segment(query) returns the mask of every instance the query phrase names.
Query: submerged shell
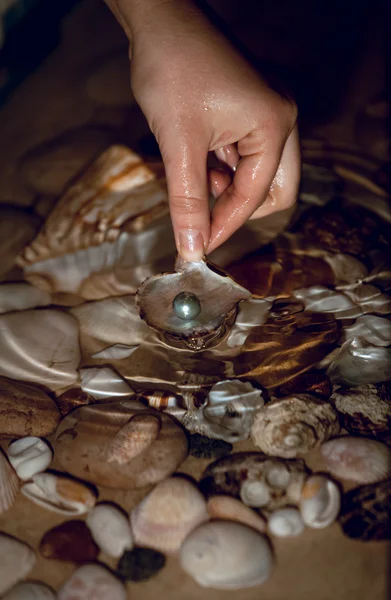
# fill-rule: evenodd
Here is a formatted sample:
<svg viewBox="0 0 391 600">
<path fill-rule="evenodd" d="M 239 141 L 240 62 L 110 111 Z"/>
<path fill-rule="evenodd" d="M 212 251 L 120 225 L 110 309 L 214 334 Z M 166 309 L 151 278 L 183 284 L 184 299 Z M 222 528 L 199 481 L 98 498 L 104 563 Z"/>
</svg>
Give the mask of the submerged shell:
<svg viewBox="0 0 391 600">
<path fill-rule="evenodd" d="M 232 348 L 241 347 L 252 330 L 255 326 L 264 324 L 267 321 L 272 303 L 272 299 L 264 299 L 252 298 L 252 299 L 241 302 L 238 309 L 238 313 L 233 327 L 226 341 L 227 345 Z"/>
<path fill-rule="evenodd" d="M 328 288 L 319 285 L 304 289 L 297 290 L 293 292 L 293 296 L 303 302 L 306 310 L 316 312 L 331 312 L 336 319 L 356 318 L 362 314 L 362 310 L 350 299 L 341 292 L 336 292 Z"/>
<path fill-rule="evenodd" d="M 339 384 L 348 387 L 352 387 L 366 384 L 383 382 L 391 379 L 391 348 L 378 347 L 370 344 L 360 337 L 352 337 L 345 342 L 331 362 L 327 372 L 333 384 Z"/>
<path fill-rule="evenodd" d="M 108 367 L 91 367 L 80 369 L 81 383 L 82 390 L 90 395 L 97 400 L 103 400 L 112 397 L 126 397 L 134 395 L 134 392 L 127 382 L 112 369 Z"/>
<path fill-rule="evenodd" d="M 323 528 L 332 524 L 338 516 L 341 505 L 341 498 L 340 491 L 335 482 L 328 478 L 320 475 L 313 475 L 307 479 L 303 487 L 300 502 L 300 510 L 304 523 L 308 526 L 314 528 Z"/>
<path fill-rule="evenodd" d="M 26 483 L 22 486 L 21 491 L 25 496 L 37 504 L 51 511 L 69 516 L 73 516 L 82 515 L 92 509 L 96 501 L 96 496 L 94 492 L 82 482 L 76 481 L 61 475 L 57 475 L 53 473 L 45 472 L 33 476 L 31 483 Z"/>
<path fill-rule="evenodd" d="M 19 481 L 16 473 L 11 465 L 3 453 L 0 448 L 0 515 L 12 506 L 19 490 Z"/>
<path fill-rule="evenodd" d="M 232 521 L 238 522 L 248 526 L 264 534 L 266 527 L 266 523 L 263 517 L 247 506 L 242 502 L 230 496 L 220 495 L 210 497 L 207 503 L 207 508 L 209 516 L 213 519 Z"/>
<path fill-rule="evenodd" d="M 391 314 L 391 297 L 387 294 L 382 293 L 380 289 L 372 285 L 366 284 L 360 284 L 358 285 L 344 290 L 345 295 L 351 299 L 358 305 L 359 305 L 364 313 L 370 313 L 380 315 Z"/>
<path fill-rule="evenodd" d="M 0 276 L 2 276 L 12 269 L 18 255 L 23 249 L 33 238 L 36 234 L 41 224 L 41 219 L 30 211 L 28 212 L 23 208 L 11 205 L 0 204 Z"/>
<path fill-rule="evenodd" d="M 343 497 L 342 508 L 339 520 L 343 530 L 344 534 L 351 538 L 363 541 L 370 541 L 391 540 L 391 515 L 390 511 L 391 501 L 391 479 L 383 482 L 362 486 L 348 491 Z"/>
<path fill-rule="evenodd" d="M 13 311 L 24 310 L 46 305 L 51 304 L 51 296 L 46 292 L 26 283 L 6 283 L 0 285 L 0 313 L 4 313 Z"/>
<path fill-rule="evenodd" d="M 358 437 L 345 436 L 331 440 L 322 445 L 321 451 L 327 470 L 335 477 L 352 481 L 363 484 L 368 484 L 384 480 L 391 476 L 391 448 L 387 445 L 379 441 Z"/>
<path fill-rule="evenodd" d="M 83 406 L 71 412 L 61 423 L 57 431 L 55 452 L 58 459 L 65 470 L 76 476 L 106 487 L 124 489 L 132 489 L 155 484 L 171 475 L 185 459 L 188 453 L 188 441 L 183 429 L 167 414 L 148 409 L 140 403 L 130 400 L 122 400 L 114 402 Z M 157 439 L 131 460 L 125 463 L 117 462 L 108 462 L 108 451 L 118 433 L 123 436 L 122 428 L 136 415 L 154 415 L 161 420 L 161 427 Z M 128 446 L 124 438 L 123 449 Z"/>
<path fill-rule="evenodd" d="M 196 527 L 209 519 L 204 497 L 190 481 L 183 477 L 174 477 L 159 483 L 156 487 L 131 513 L 131 525 L 135 540 L 138 545 L 150 547 L 165 553 L 174 553 L 178 551 L 188 534 Z"/>
<path fill-rule="evenodd" d="M 141 317 L 145 320 L 148 325 L 164 335 L 166 341 L 171 344 L 196 350 L 202 349 L 218 343 L 226 333 L 229 324 L 233 319 L 239 302 L 250 298 L 251 294 L 223 272 L 209 265 L 204 261 L 187 263 L 178 257 L 175 267 L 175 273 L 168 273 L 148 278 L 138 290 L 136 298 Z M 180 318 L 173 312 L 173 302 L 175 297 L 183 291 L 190 292 L 198 298 L 201 304 L 201 313 L 193 319 L 187 321 Z"/>
<path fill-rule="evenodd" d="M 302 516 L 296 508 L 290 507 L 282 508 L 275 511 L 270 515 L 268 522 L 268 530 L 270 534 L 279 537 L 283 537 L 298 536 L 304 531 L 305 527 Z"/>
<path fill-rule="evenodd" d="M 24 481 L 31 479 L 36 474 L 46 470 L 49 466 L 52 460 L 52 451 L 48 444 L 43 440 L 37 437 L 29 436 L 15 441 L 10 444 L 7 451 L 9 460 L 16 471 L 19 478 Z"/>
<path fill-rule="evenodd" d="M 142 414 L 138 415 L 136 414 L 118 432 L 108 447 L 106 455 L 108 463 L 115 463 L 119 465 L 123 465 L 127 464 L 132 460 L 149 449 L 158 438 L 162 424 L 159 414 Z"/>
<path fill-rule="evenodd" d="M 180 562 L 183 569 L 201 586 L 219 589 L 237 589 L 255 586 L 262 583 L 270 576 L 274 562 L 272 553 L 266 537 L 250 528 L 242 524 L 224 521 L 213 521 L 199 527 L 189 535 L 182 546 L 180 554 Z"/>
<path fill-rule="evenodd" d="M 102 552 L 109 556 L 116 558 L 120 558 L 125 551 L 133 548 L 133 536 L 130 527 L 129 520 L 122 510 L 111 504 L 103 503 L 96 506 L 89 512 L 86 519 L 86 523 L 90 530 L 94 540 L 98 545 Z"/>
<path fill-rule="evenodd" d="M 87 404 L 94 403 L 95 399 L 90 395 L 85 392 L 79 388 L 71 388 L 67 390 L 56 399 L 56 403 L 62 416 L 66 415 L 74 409 Z"/>
<path fill-rule="evenodd" d="M 373 315 L 362 315 L 353 325 L 344 328 L 344 338 L 347 340 L 353 337 L 359 337 L 367 343 L 377 346 L 389 346 L 391 343 L 391 322 L 390 320 Z"/>
<path fill-rule="evenodd" d="M 63 585 L 58 594 L 58 600 L 86 600 L 87 598 L 95 600 L 127 600 L 127 593 L 125 588 L 121 582 L 106 568 L 98 564 L 88 564 L 81 567 L 75 571 L 67 582 Z"/>
<path fill-rule="evenodd" d="M 16 585 L 9 590 L 2 598 L 2 600 L 56 600 L 55 594 L 46 584 L 38 582 L 23 582 Z"/>
<path fill-rule="evenodd" d="M 36 559 L 35 552 L 29 546 L 18 540 L 0 532 L 0 593 L 1 595 L 26 576 L 34 566 Z"/>
<path fill-rule="evenodd" d="M 168 408 L 185 408 L 183 400 L 171 392 L 158 390 L 156 391 L 143 391 L 140 396 L 140 400 L 144 400 L 150 407 L 159 410 L 164 410 Z"/>
<path fill-rule="evenodd" d="M 294 396 L 273 400 L 257 413 L 251 431 L 252 441 L 266 454 L 290 458 L 305 454 L 331 437 L 338 434 L 340 430 L 338 414 L 331 404 L 308 394 L 299 394 Z"/>
<path fill-rule="evenodd" d="M 129 357 L 139 346 L 128 346 L 121 344 L 115 344 L 100 351 L 92 355 L 91 358 L 100 359 L 107 359 L 122 360 Z"/>
</svg>

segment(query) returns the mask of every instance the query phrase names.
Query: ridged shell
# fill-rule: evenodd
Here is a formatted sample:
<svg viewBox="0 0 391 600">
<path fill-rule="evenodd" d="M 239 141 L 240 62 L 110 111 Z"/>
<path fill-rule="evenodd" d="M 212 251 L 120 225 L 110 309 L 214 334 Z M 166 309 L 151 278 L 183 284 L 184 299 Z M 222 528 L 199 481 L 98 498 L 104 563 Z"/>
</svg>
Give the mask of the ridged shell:
<svg viewBox="0 0 391 600">
<path fill-rule="evenodd" d="M 63 585 L 58 594 L 58 600 L 86 600 L 87 598 L 93 600 L 127 600 L 127 593 L 125 588 L 121 582 L 115 577 L 111 573 L 108 569 L 98 564 L 88 564 L 81 567 L 75 571 L 67 582 Z"/>
<path fill-rule="evenodd" d="M 266 527 L 266 523 L 263 517 L 237 499 L 230 496 L 218 495 L 210 498 L 207 503 L 207 507 L 208 513 L 211 519 L 215 519 L 239 522 L 252 528 L 264 534 Z"/>
<path fill-rule="evenodd" d="M 337 384 L 348 387 L 352 387 L 366 384 L 383 382 L 391 379 L 391 348 L 378 347 L 368 343 L 363 338 L 357 337 L 352 337 L 344 343 L 334 358 L 329 367 L 327 372 L 333 384 Z"/>
<path fill-rule="evenodd" d="M 328 478 L 320 475 L 313 475 L 307 479 L 303 487 L 300 502 L 300 510 L 304 523 L 311 528 L 323 528 L 332 524 L 338 516 L 341 505 L 341 496 L 340 491 L 335 482 Z"/>
<path fill-rule="evenodd" d="M 121 465 L 127 464 L 142 453 L 148 450 L 151 446 L 158 438 L 162 424 L 159 415 L 149 414 L 140 414 L 132 417 L 129 422 L 124 425 L 116 435 L 108 447 L 106 455 L 108 463 L 115 463 Z"/>
<path fill-rule="evenodd" d="M 82 390 L 90 395 L 97 400 L 103 400 L 112 397 L 128 397 L 134 395 L 134 392 L 127 382 L 112 369 L 108 367 L 91 367 L 80 369 L 81 383 Z"/>
<path fill-rule="evenodd" d="M 256 414 L 251 431 L 251 436 L 254 444 L 267 454 L 288 458 L 304 455 L 321 444 L 322 442 L 339 433 L 340 429 L 338 415 L 333 406 L 329 403 L 308 394 L 297 394 L 299 395 L 274 400 L 270 402 Z"/>
<path fill-rule="evenodd" d="M 48 444 L 43 440 L 37 437 L 29 436 L 15 441 L 10 444 L 7 450 L 8 457 L 19 478 L 24 481 L 31 479 L 36 474 L 46 470 L 49 466 L 52 460 L 52 451 Z"/>
<path fill-rule="evenodd" d="M 353 325 L 344 328 L 344 336 L 346 340 L 356 337 L 362 338 L 366 343 L 378 346 L 385 347 L 391 345 L 391 322 L 388 318 L 383 318 L 373 315 L 364 315 L 359 318 L 356 321 Z"/>
<path fill-rule="evenodd" d="M 3 453 L 0 448 L 0 515 L 9 509 L 13 504 L 19 489 L 19 480 L 15 471 Z"/>
<path fill-rule="evenodd" d="M 2 598 L 2 600 L 56 600 L 55 593 L 46 585 L 42 583 L 36 582 L 23 582 L 16 585 L 9 590 Z"/>
<path fill-rule="evenodd" d="M 51 297 L 48 293 L 33 286 L 25 283 L 6 283 L 0 285 L 0 313 L 4 313 L 14 311 L 30 309 L 39 306 L 45 306 L 52 303 Z"/>
<path fill-rule="evenodd" d="M 391 448 L 384 443 L 374 440 L 358 437 L 344 436 L 332 440 L 322 445 L 321 450 L 322 456 L 327 470 L 335 477 L 352 481 L 363 484 L 367 484 L 385 480 L 391 476 Z"/>
<path fill-rule="evenodd" d="M 197 488 L 188 480 L 183 477 L 173 477 L 158 484 L 155 488 L 131 513 L 131 524 L 135 541 L 138 545 L 153 548 L 164 553 L 174 553 L 178 551 L 188 534 L 196 527 L 209 519 L 204 498 Z"/>
<path fill-rule="evenodd" d="M 92 509 L 96 501 L 96 497 L 92 490 L 82 483 L 63 476 L 45 472 L 33 476 L 31 483 L 26 483 L 22 486 L 21 491 L 25 496 L 37 504 L 51 511 L 70 516 L 82 515 Z"/>
<path fill-rule="evenodd" d="M 180 554 L 180 562 L 183 569 L 202 587 L 231 590 L 252 587 L 262 583 L 270 576 L 273 566 L 273 556 L 266 537 L 252 529 L 242 524 L 225 521 L 213 521 L 199 527 L 189 535 L 182 546 Z"/>
<path fill-rule="evenodd" d="M 96 506 L 89 512 L 86 519 L 86 523 L 92 534 L 93 538 L 100 548 L 102 552 L 111 557 L 120 558 L 125 551 L 133 548 L 133 537 L 130 526 L 129 520 L 122 510 L 111 504 L 103 503 Z"/>
<path fill-rule="evenodd" d="M 27 545 L 13 537 L 0 533 L 0 593 L 1 595 L 25 577 L 31 571 L 35 564 L 36 560 L 35 552 Z"/>
<path fill-rule="evenodd" d="M 363 541 L 370 541 L 391 540 L 391 517 L 390 513 L 391 499 L 391 478 L 386 481 L 362 486 L 348 491 L 343 497 L 342 508 L 339 520 L 345 535 L 351 538 Z"/>
<path fill-rule="evenodd" d="M 270 516 L 268 520 L 268 530 L 270 534 L 279 537 L 285 537 L 298 536 L 304 531 L 305 527 L 302 516 L 296 508 L 292 507 L 286 507 L 274 511 Z"/>
</svg>

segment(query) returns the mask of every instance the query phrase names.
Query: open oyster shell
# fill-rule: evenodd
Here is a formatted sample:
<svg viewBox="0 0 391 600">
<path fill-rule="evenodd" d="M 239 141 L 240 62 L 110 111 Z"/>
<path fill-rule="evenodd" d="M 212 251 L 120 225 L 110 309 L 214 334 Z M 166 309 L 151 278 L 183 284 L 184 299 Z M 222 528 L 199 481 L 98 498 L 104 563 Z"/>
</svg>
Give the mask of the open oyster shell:
<svg viewBox="0 0 391 600">
<path fill-rule="evenodd" d="M 214 345 L 221 340 L 228 331 L 229 325 L 233 323 L 238 302 L 251 298 L 251 293 L 239 285 L 221 270 L 203 261 L 189 263 L 178 257 L 175 266 L 175 272 L 150 277 L 142 285 L 137 292 L 136 299 L 141 318 L 151 327 L 164 335 L 165 340 L 171 345 L 188 348 L 194 350 L 201 350 Z M 174 312 L 172 307 L 174 299 L 178 294 L 185 291 L 195 294 L 201 303 L 201 312 L 196 318 L 186 321 L 178 317 Z"/>
</svg>

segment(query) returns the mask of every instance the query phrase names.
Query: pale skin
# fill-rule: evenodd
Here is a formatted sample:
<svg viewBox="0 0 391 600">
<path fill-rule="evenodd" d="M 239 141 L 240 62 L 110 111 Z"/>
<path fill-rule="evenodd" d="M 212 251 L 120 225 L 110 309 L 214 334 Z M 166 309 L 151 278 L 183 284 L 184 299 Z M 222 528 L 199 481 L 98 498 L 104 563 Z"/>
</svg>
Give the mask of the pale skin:
<svg viewBox="0 0 391 600">
<path fill-rule="evenodd" d="M 198 261 L 225 241 L 250 218 L 258 218 L 289 208 L 295 203 L 300 175 L 300 157 L 295 104 L 274 91 L 190 0 L 105 0 L 128 36 L 130 44 L 130 62 L 132 90 L 159 145 L 167 176 L 171 217 L 178 251 L 185 260 Z M 214 152 L 219 159 L 231 168 L 231 173 L 220 170 L 207 171 L 207 152 Z M 210 191 L 217 200 L 211 212 L 208 199 Z"/>
</svg>

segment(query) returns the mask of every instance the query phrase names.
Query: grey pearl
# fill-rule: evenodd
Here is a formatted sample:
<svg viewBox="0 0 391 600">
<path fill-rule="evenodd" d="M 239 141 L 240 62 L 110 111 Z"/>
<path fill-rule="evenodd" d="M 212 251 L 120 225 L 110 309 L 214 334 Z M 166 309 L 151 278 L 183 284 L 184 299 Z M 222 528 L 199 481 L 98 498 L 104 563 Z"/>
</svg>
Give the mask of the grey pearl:
<svg viewBox="0 0 391 600">
<path fill-rule="evenodd" d="M 194 319 L 200 314 L 201 310 L 201 305 L 200 301 L 196 295 L 190 292 L 181 292 L 174 298 L 173 303 L 173 310 L 176 316 L 178 316 L 180 319 L 189 321 Z"/>
</svg>

